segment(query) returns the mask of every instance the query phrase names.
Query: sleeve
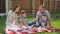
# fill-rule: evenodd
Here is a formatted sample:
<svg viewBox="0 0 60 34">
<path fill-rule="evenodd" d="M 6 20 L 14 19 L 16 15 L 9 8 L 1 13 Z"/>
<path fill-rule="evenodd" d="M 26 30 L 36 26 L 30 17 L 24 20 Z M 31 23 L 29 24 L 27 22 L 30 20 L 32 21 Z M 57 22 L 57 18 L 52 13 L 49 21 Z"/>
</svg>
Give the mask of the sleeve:
<svg viewBox="0 0 60 34">
<path fill-rule="evenodd" d="M 23 19 L 19 18 L 19 22 L 22 22 L 22 20 Z"/>
<path fill-rule="evenodd" d="M 26 17 L 26 23 L 28 21 Z"/>
<path fill-rule="evenodd" d="M 47 16 L 50 21 L 50 14 L 48 10 L 47 12 Z"/>
<path fill-rule="evenodd" d="M 37 12 L 36 17 L 37 18 L 39 18 L 39 12 Z"/>
<path fill-rule="evenodd" d="M 11 17 L 13 16 L 11 12 L 9 12 L 7 17 L 9 20 L 11 22 L 13 18 Z"/>
<path fill-rule="evenodd" d="M 9 19 L 13 18 L 12 17 L 12 14 L 10 12 L 8 15 Z"/>
<path fill-rule="evenodd" d="M 47 21 L 47 25 L 49 25 L 49 21 Z"/>
</svg>

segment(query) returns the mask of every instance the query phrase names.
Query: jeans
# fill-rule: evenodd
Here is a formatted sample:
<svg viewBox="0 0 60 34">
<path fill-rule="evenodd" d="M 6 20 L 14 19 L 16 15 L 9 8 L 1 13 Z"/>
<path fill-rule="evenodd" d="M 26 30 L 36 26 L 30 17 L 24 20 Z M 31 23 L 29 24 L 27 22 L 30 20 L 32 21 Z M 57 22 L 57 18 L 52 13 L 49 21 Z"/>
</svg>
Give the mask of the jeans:
<svg viewBox="0 0 60 34">
<path fill-rule="evenodd" d="M 29 23 L 29 26 L 34 25 L 32 26 L 36 27 L 40 26 L 39 22 L 37 25 L 35 21 L 33 21 Z"/>
<path fill-rule="evenodd" d="M 40 23 L 39 21 L 37 25 L 35 21 L 33 21 L 29 23 L 29 26 L 33 25 L 34 26 L 43 26 L 40 24 L 42 24 L 41 20 Z M 45 25 L 46 27 L 48 23 L 47 22 L 43 22 L 45 23 Z"/>
</svg>

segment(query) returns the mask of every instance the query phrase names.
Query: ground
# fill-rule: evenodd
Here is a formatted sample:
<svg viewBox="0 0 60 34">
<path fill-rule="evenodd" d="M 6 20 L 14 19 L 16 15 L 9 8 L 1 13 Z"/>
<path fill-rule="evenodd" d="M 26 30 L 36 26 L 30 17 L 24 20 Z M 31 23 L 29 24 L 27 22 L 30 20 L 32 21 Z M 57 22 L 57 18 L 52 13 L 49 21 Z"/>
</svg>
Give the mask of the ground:
<svg viewBox="0 0 60 34">
<path fill-rule="evenodd" d="M 4 34 L 5 25 L 6 19 L 6 17 L 0 17 L 0 34 Z M 51 18 L 51 25 L 55 27 L 60 29 L 60 18 L 54 19 L 55 18 Z M 59 31 L 48 33 L 50 32 L 41 33 L 37 33 L 40 34 L 60 34 L 60 30 Z M 28 18 L 28 20 L 29 22 L 35 19 L 36 18 Z"/>
</svg>

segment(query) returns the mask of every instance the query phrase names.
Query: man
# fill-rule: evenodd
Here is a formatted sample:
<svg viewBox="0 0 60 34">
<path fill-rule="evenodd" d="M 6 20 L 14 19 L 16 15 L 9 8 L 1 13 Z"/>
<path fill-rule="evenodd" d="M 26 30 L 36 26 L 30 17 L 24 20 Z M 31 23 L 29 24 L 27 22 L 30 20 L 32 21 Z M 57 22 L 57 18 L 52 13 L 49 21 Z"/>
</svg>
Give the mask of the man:
<svg viewBox="0 0 60 34">
<path fill-rule="evenodd" d="M 29 25 L 38 24 L 40 21 L 41 23 L 42 17 L 42 15 L 46 15 L 48 17 L 49 23 L 49 27 L 50 25 L 50 12 L 49 14 L 48 9 L 47 11 L 43 5 L 40 5 L 39 7 L 39 11 L 37 11 L 36 18 L 35 22 L 30 23 Z"/>
</svg>

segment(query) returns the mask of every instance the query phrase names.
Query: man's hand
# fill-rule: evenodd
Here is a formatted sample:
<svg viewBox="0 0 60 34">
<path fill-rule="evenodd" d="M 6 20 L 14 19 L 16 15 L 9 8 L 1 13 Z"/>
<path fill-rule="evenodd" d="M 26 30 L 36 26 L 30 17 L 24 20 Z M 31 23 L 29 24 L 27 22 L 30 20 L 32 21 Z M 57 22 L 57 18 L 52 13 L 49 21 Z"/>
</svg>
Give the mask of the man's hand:
<svg viewBox="0 0 60 34">
<path fill-rule="evenodd" d="M 37 18 L 34 20 L 37 22 L 40 20 Z"/>
</svg>

